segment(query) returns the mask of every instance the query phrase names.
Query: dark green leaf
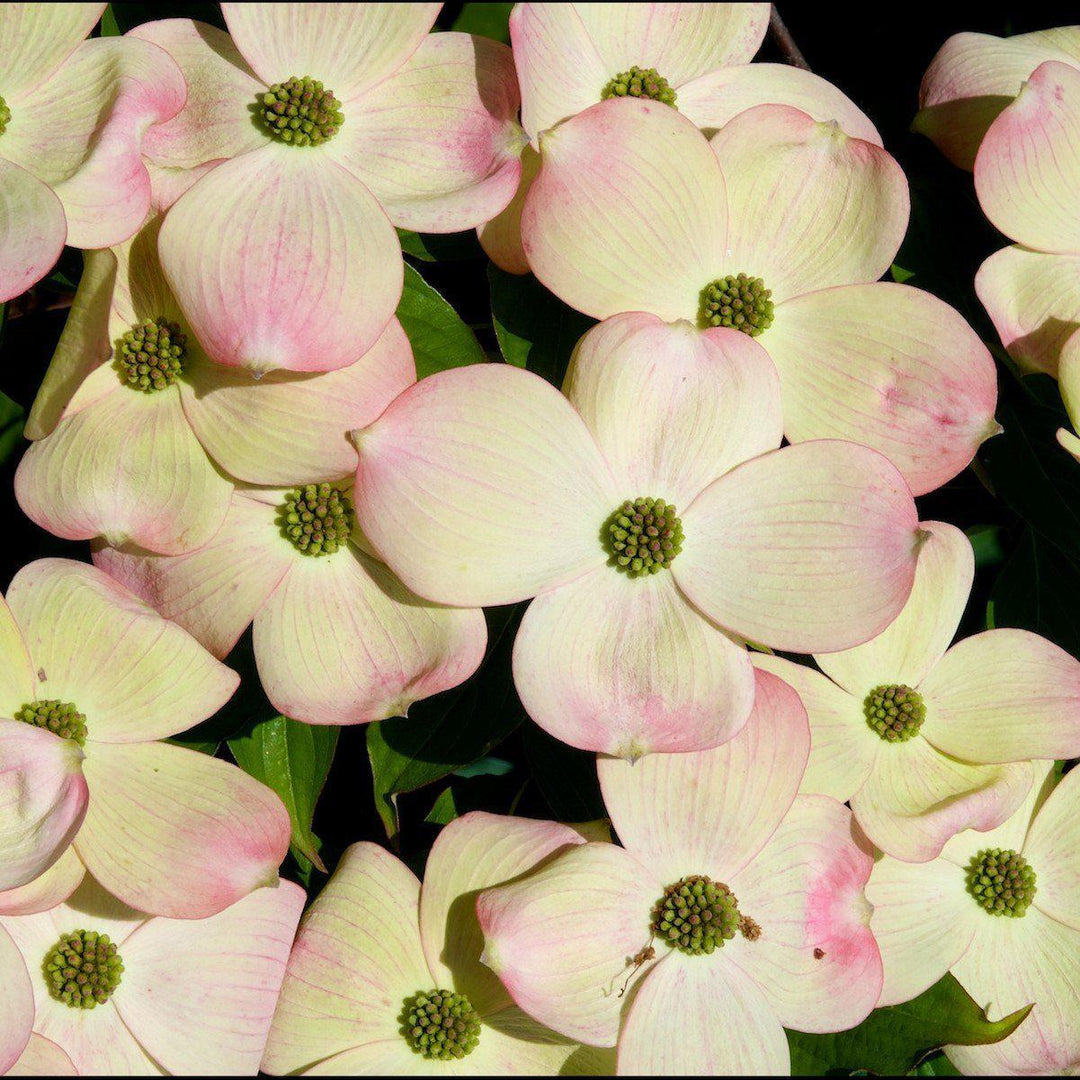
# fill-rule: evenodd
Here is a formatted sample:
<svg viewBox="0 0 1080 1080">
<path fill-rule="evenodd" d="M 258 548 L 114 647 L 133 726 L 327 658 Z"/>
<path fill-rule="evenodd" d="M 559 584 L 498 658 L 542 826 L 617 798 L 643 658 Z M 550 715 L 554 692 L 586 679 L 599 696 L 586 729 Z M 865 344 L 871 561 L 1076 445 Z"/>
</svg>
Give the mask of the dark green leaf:
<svg viewBox="0 0 1080 1080">
<path fill-rule="evenodd" d="M 117 22 L 116 16 L 113 9 L 113 5 L 109 4 L 102 16 L 100 35 L 103 37 L 120 36 L 122 32 Z"/>
<path fill-rule="evenodd" d="M 995 525 L 984 525 L 970 528 L 966 530 L 966 534 L 973 547 L 976 567 L 980 568 L 991 567 L 999 564 L 1004 560 L 1005 552 L 1002 540 L 1002 531 L 1000 527 Z"/>
<path fill-rule="evenodd" d="M 811 1035 L 788 1031 L 792 1059 L 792 1075 L 825 1075 L 833 1071 L 866 1071 L 883 1075 L 902 1075 L 913 1069 L 927 1054 L 947 1044 L 976 1045 L 998 1042 L 1013 1033 L 1030 1011 L 1031 1005 L 995 1022 L 988 1021 L 984 1012 L 950 974 L 910 1002 L 875 1010 L 864 1022 L 852 1030 L 832 1035 Z"/>
<path fill-rule="evenodd" d="M 524 744 L 531 771 L 555 819 L 567 822 L 585 822 L 605 817 L 607 813 L 598 783 L 595 755 L 571 747 L 553 737 L 530 721 L 524 728 Z"/>
<path fill-rule="evenodd" d="M 4 462 L 21 443 L 25 413 L 22 407 L 0 391 L 0 463 Z"/>
<path fill-rule="evenodd" d="M 447 234 L 421 234 L 398 228 L 397 232 L 404 254 L 428 262 L 438 262 L 457 261 L 474 258 L 482 258 L 484 253 L 474 232 Z"/>
<path fill-rule="evenodd" d="M 424 819 L 427 824 L 444 825 L 448 824 L 460 815 L 456 805 L 453 789 L 448 786 L 438 797 L 431 810 Z"/>
<path fill-rule="evenodd" d="M 485 361 L 486 357 L 472 330 L 463 322 L 448 302 L 426 282 L 413 267 L 406 265 L 403 295 L 398 306 L 397 315 L 411 343 L 419 378 L 447 369 Z"/>
<path fill-rule="evenodd" d="M 464 4 L 461 12 L 452 25 L 451 30 L 484 36 L 508 44 L 509 40 L 508 19 L 514 3 L 481 3 L 473 2 Z"/>
</svg>

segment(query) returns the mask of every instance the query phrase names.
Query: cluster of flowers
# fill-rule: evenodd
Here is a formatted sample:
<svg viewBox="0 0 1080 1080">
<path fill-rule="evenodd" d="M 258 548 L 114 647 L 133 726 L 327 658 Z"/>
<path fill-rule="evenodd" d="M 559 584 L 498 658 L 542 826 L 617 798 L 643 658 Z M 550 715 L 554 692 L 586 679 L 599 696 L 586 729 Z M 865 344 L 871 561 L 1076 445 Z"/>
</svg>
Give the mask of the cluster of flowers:
<svg viewBox="0 0 1080 1080">
<path fill-rule="evenodd" d="M 919 521 L 913 499 L 960 473 L 996 426 L 996 367 L 977 335 L 941 300 L 904 284 L 882 283 L 908 225 L 908 185 L 868 119 L 834 87 L 800 69 L 749 63 L 767 31 L 769 4 L 517 5 L 511 17 L 512 47 L 457 32 L 429 34 L 440 4 L 222 4 L 228 31 L 177 19 L 86 42 L 103 4 L 5 5 L 0 11 L 0 301 L 46 275 L 65 242 L 88 250 L 75 304 L 31 414 L 15 491 L 22 510 L 56 536 L 93 542 L 93 564 L 41 559 L 15 576 L 0 619 L 0 1072 L 606 1073 L 788 1073 L 786 1028 L 833 1033 L 921 992 L 950 970 L 993 1018 L 1037 1005 L 1004 1043 L 949 1049 L 966 1072 L 1062 1070 L 1080 1064 L 1080 982 L 1061 962 L 1080 948 L 1080 777 L 1057 779 L 1052 760 L 1080 754 L 1080 662 L 1030 632 L 997 629 L 951 645 L 972 586 L 972 547 L 952 525 Z M 232 765 L 169 742 L 226 703 L 239 680 L 221 661 L 251 623 L 259 677 L 274 707 L 307 724 L 370 723 L 470 677 L 486 650 L 484 606 L 531 600 L 514 644 L 514 680 L 529 715 L 556 738 L 594 753 L 613 831 L 472 813 L 443 829 L 423 883 L 382 847 L 355 844 L 300 922 L 304 892 L 277 877 L 291 828 L 279 798 Z M 1021 243 L 987 262 L 979 287 L 1013 355 L 1080 380 L 1061 325 L 1080 319 L 1080 219 L 1068 198 L 1080 114 L 1080 48 L 1049 34 L 1012 63 L 974 169 L 987 214 Z M 531 372 L 498 363 L 457 368 L 418 381 L 409 342 L 395 317 L 404 271 L 396 230 L 471 230 L 503 270 L 527 272 L 598 324 L 579 341 L 561 393 Z M 934 62 L 923 115 L 957 158 L 970 157 L 989 110 L 964 111 L 997 54 L 964 41 Z M 814 654 L 819 671 L 768 650 Z"/>
</svg>

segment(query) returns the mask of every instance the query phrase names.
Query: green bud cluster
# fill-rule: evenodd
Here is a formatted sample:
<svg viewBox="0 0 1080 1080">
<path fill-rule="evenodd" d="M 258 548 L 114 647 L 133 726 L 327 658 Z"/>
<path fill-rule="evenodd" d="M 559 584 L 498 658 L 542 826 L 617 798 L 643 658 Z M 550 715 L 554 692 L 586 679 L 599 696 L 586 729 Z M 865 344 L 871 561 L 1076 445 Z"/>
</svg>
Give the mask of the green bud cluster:
<svg viewBox="0 0 1080 1080">
<path fill-rule="evenodd" d="M 669 566 L 681 550 L 684 537 L 680 520 L 673 505 L 649 496 L 625 501 L 609 520 L 607 530 L 608 544 L 616 565 L 633 576 L 656 573 Z"/>
<path fill-rule="evenodd" d="M 11 111 L 3 97 L 0 95 L 0 135 L 3 134 L 11 118 Z"/>
<path fill-rule="evenodd" d="M 107 1001 L 120 984 L 124 967 L 116 947 L 107 935 L 79 929 L 63 935 L 45 957 L 43 969 L 51 996 L 72 1008 L 91 1009 Z"/>
<path fill-rule="evenodd" d="M 407 1000 L 402 1014 L 402 1031 L 410 1047 L 427 1058 L 442 1061 L 460 1059 L 472 1052 L 478 1044 L 481 1030 L 480 1019 L 467 996 L 444 989 L 434 989 L 427 992 L 419 992 Z"/>
<path fill-rule="evenodd" d="M 605 100 L 615 97 L 628 97 L 643 98 L 660 102 L 676 109 L 676 93 L 665 78 L 659 75 L 655 68 L 644 69 L 634 64 L 628 71 L 618 74 L 607 83 L 601 93 L 601 99 Z"/>
<path fill-rule="evenodd" d="M 753 337 L 757 337 L 772 325 L 774 310 L 771 294 L 760 277 L 751 277 L 744 273 L 740 273 L 715 280 L 702 290 L 700 301 L 699 321 L 704 328 L 719 327 L 736 329 Z"/>
<path fill-rule="evenodd" d="M 62 702 L 56 699 L 35 700 L 15 712 L 14 719 L 48 730 L 62 738 L 72 740 L 81 746 L 85 744 L 87 733 L 86 718 L 73 704 Z"/>
<path fill-rule="evenodd" d="M 183 369 L 186 338 L 176 323 L 160 319 L 145 321 L 125 333 L 118 346 L 117 360 L 127 382 L 132 388 L 147 392 L 159 391 L 172 385 Z"/>
<path fill-rule="evenodd" d="M 664 895 L 654 907 L 652 929 L 655 936 L 674 948 L 691 955 L 709 954 L 735 936 L 740 927 L 740 915 L 735 897 L 725 884 L 712 881 L 708 876 L 694 876 L 684 878 L 665 889 Z"/>
<path fill-rule="evenodd" d="M 301 552 L 315 556 L 333 554 L 346 544 L 351 533 L 354 517 L 351 501 L 339 489 L 328 483 L 306 485 L 290 492 L 281 507 L 278 520 L 284 536 Z"/>
<path fill-rule="evenodd" d="M 345 120 L 340 105 L 332 91 L 325 89 L 322 83 L 307 76 L 299 77 L 293 76 L 283 83 L 274 84 L 260 98 L 260 113 L 270 133 L 276 138 L 292 146 L 314 146 L 326 142 L 336 134 Z"/>
<path fill-rule="evenodd" d="M 869 725 L 883 740 L 891 742 L 904 742 L 917 735 L 926 717 L 926 709 L 922 696 L 915 690 L 904 685 L 884 685 L 876 688 L 869 693 L 864 702 L 864 714 Z"/>
<path fill-rule="evenodd" d="M 972 857 L 967 873 L 967 888 L 978 904 L 991 915 L 1023 917 L 1037 892 L 1035 872 L 1024 857 L 1013 850 L 995 848 L 981 851 Z"/>
</svg>

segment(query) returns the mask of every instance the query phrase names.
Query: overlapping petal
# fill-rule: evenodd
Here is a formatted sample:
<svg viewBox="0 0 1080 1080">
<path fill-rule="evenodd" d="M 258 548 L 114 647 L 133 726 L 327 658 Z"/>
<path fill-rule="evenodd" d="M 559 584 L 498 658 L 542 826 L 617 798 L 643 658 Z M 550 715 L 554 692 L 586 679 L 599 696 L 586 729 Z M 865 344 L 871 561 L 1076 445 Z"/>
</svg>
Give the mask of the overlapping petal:
<svg viewBox="0 0 1080 1080">
<path fill-rule="evenodd" d="M 99 3 L 70 3 L 52 6 L 32 3 L 14 3 L 7 6 L 0 41 L 0 68 L 5 72 L 5 93 L 12 94 L 17 91 L 30 92 L 51 76 L 91 32 L 107 5 Z"/>
<path fill-rule="evenodd" d="M 1052 918 L 1080 931 L 1080 834 L 1076 823 L 1078 789 L 1080 785 L 1080 774 L 1074 769 L 1064 777 L 1039 810 L 1030 827 L 1022 852 L 1038 873 L 1038 890 L 1035 901 L 1040 910 Z"/>
<path fill-rule="evenodd" d="M 47 911 L 68 899 L 82 883 L 85 875 L 85 868 L 72 846 L 68 846 L 51 866 L 32 881 L 21 887 L 0 892 L 0 916 L 34 914 Z"/>
<path fill-rule="evenodd" d="M 6 601 L 0 596 L 0 716 L 13 716 L 15 711 L 33 700 L 35 688 L 35 674 L 33 664 L 21 631 L 11 610 Z"/>
<path fill-rule="evenodd" d="M 35 1033 L 31 1035 L 25 1050 L 13 1067 L 3 1075 L 10 1076 L 77 1076 L 76 1068 L 66 1053 L 55 1043 Z"/>
<path fill-rule="evenodd" d="M 19 295 L 46 275 L 58 258 L 66 241 L 67 227 L 61 202 L 49 187 L 23 168 L 0 157 L 0 286 L 0 304 Z"/>
<path fill-rule="evenodd" d="M 30 977 L 21 953 L 4 929 L 0 926 L 0 972 L 5 990 L 0 1002 L 0 1069 L 6 1075 L 11 1067 L 20 1059 L 30 1038 L 34 1017 L 34 1001 Z"/>
</svg>

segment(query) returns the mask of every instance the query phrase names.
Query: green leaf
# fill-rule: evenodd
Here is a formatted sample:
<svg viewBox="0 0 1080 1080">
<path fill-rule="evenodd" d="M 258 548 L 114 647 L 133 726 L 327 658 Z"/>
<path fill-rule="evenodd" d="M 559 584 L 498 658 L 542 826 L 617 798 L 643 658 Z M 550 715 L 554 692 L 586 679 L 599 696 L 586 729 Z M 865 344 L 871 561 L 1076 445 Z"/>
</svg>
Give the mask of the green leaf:
<svg viewBox="0 0 1080 1080">
<path fill-rule="evenodd" d="M 462 10 L 452 25 L 451 30 L 485 36 L 509 45 L 510 40 L 508 22 L 513 3 L 471 3 L 463 4 Z"/>
<path fill-rule="evenodd" d="M 984 525 L 967 528 L 966 534 L 973 547 L 976 567 L 981 569 L 998 565 L 1002 563 L 1005 557 L 1005 551 L 1002 539 L 1002 529 L 996 525 Z"/>
<path fill-rule="evenodd" d="M 599 786 L 596 765 L 596 756 L 569 746 L 556 739 L 530 721 L 524 728 L 524 745 L 531 772 L 555 819 L 566 822 L 585 822 L 606 817 L 607 813 Z"/>
<path fill-rule="evenodd" d="M 101 21 L 101 29 L 100 33 L 101 37 L 120 36 L 122 32 L 117 22 L 116 16 L 113 9 L 113 5 L 109 4 L 102 16 Z"/>
<path fill-rule="evenodd" d="M 483 251 L 479 244 L 475 231 L 450 234 L 422 234 L 398 228 L 397 232 L 403 253 L 426 262 L 445 262 L 485 257 Z"/>
<path fill-rule="evenodd" d="M 574 346 L 582 336 L 596 321 L 573 310 L 543 287 L 531 274 L 517 275 L 508 274 L 491 264 L 488 269 L 493 323 L 500 348 L 506 362 L 530 370 L 560 387 Z"/>
<path fill-rule="evenodd" d="M 904 1004 L 877 1009 L 860 1025 L 848 1031 L 830 1035 L 812 1035 L 788 1031 L 792 1075 L 826 1075 L 835 1070 L 869 1072 L 884 1075 L 903 1075 L 916 1067 L 925 1056 L 947 1044 L 978 1045 L 997 1042 L 1013 1033 L 1030 1011 L 1030 1005 L 998 1021 L 992 1022 L 951 974 L 946 976 L 920 996 Z"/>
<path fill-rule="evenodd" d="M 413 267 L 406 265 L 403 294 L 397 310 L 397 315 L 411 343 L 419 378 L 447 369 L 486 361 L 486 356 L 473 332 L 460 318 L 449 303 L 433 288 L 429 285 Z"/>
<path fill-rule="evenodd" d="M 431 810 L 424 819 L 425 823 L 440 825 L 445 825 L 456 819 L 459 815 L 452 787 L 447 787 L 438 797 Z"/>
<path fill-rule="evenodd" d="M 0 463 L 6 461 L 15 450 L 21 445 L 25 412 L 23 408 L 0 391 Z"/>
<path fill-rule="evenodd" d="M 292 847 L 325 874 L 325 868 L 318 854 L 319 842 L 311 830 L 315 807 L 332 763 L 339 733 L 336 727 L 321 725 L 308 725 L 279 715 L 256 724 L 250 731 L 229 741 L 230 750 L 242 769 L 274 790 L 282 799 L 288 811 L 292 827 Z"/>
</svg>

